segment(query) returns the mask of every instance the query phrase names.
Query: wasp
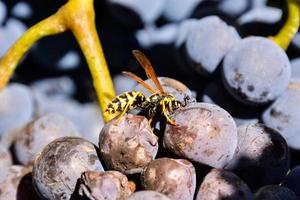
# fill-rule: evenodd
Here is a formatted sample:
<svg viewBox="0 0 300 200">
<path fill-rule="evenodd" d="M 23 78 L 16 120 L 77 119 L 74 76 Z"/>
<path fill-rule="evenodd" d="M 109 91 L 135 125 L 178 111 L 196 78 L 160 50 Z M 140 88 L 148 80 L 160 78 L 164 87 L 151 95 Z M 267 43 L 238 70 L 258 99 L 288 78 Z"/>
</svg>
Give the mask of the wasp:
<svg viewBox="0 0 300 200">
<path fill-rule="evenodd" d="M 163 114 L 167 121 L 168 122 L 173 125 L 176 125 L 175 121 L 169 117 L 169 113 L 178 108 L 182 106 L 181 102 L 175 99 L 173 95 L 166 92 L 161 85 L 153 68 L 150 62 L 146 56 L 141 52 L 137 50 L 133 50 L 133 55 L 144 69 L 148 78 L 154 82 L 155 89 L 140 78 L 136 75 L 130 72 L 122 72 L 130 78 L 136 81 L 148 90 L 152 94 L 146 98 L 142 92 L 136 91 L 125 92 L 120 95 L 115 97 L 108 105 L 106 111 L 109 115 L 110 114 L 120 113 L 116 122 L 117 125 L 122 117 L 122 116 L 132 109 L 139 108 L 148 110 L 149 123 L 151 124 L 152 119 L 157 113 Z"/>
</svg>

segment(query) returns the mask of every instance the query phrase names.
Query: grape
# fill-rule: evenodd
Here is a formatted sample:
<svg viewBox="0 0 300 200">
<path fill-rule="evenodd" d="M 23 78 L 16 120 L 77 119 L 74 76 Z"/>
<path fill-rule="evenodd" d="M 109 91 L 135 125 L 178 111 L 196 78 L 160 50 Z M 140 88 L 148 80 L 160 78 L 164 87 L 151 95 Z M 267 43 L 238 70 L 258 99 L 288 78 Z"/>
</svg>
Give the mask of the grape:
<svg viewBox="0 0 300 200">
<path fill-rule="evenodd" d="M 200 163 L 218 168 L 224 167 L 233 157 L 237 144 L 237 129 L 235 123 L 230 115 L 224 110 L 218 106 L 204 103 L 196 103 L 192 104 L 189 104 L 181 109 L 176 110 L 172 116 L 170 117 L 176 121 L 177 126 L 167 124 L 164 136 L 164 146 L 176 154 Z"/>
<path fill-rule="evenodd" d="M 276 185 L 268 185 L 261 188 L 256 192 L 254 196 L 254 200 L 293 200 L 299 200 L 299 199 L 295 194 L 294 192 L 285 187 L 280 186 Z"/>
<path fill-rule="evenodd" d="M 290 77 L 291 72 L 289 59 L 285 53 L 280 47 L 270 40 L 262 37 L 256 37 L 249 37 L 242 40 L 231 49 L 225 57 L 223 67 L 223 80 L 228 90 L 235 98 L 243 103 L 254 104 L 254 105 L 267 103 L 276 99 L 280 95 L 282 94 L 287 87 Z"/>
<path fill-rule="evenodd" d="M 129 200 L 171 200 L 168 197 L 158 192 L 154 191 L 138 191 L 140 192 L 136 192 L 131 195 L 128 199 Z"/>
<path fill-rule="evenodd" d="M 253 8 L 242 15 L 238 18 L 239 28 L 240 32 L 248 34 L 246 36 L 257 35 L 265 37 L 269 37 L 271 35 L 276 35 L 280 30 L 281 29 L 285 19 L 284 14 L 282 9 L 273 7 L 265 6 L 259 6 Z"/>
<path fill-rule="evenodd" d="M 19 162 L 24 165 L 32 165 L 36 157 L 42 150 L 47 144 L 58 138 L 66 136 L 81 136 L 76 126 L 67 118 L 61 115 L 53 113 L 49 113 L 36 119 L 29 123 L 23 128 L 19 132 L 14 145 L 15 149 L 16 156 Z"/>
<path fill-rule="evenodd" d="M 283 187 L 284 186 L 292 190 L 298 197 L 299 199 L 300 197 L 300 187 L 299 183 L 300 171 L 300 166 L 297 166 L 291 170 L 287 175 L 283 183 Z"/>
<path fill-rule="evenodd" d="M 20 3 L 16 3 L 12 9 L 12 11 L 11 11 L 14 16 L 22 19 L 27 19 L 31 17 L 32 16 L 32 12 L 31 8 L 29 4 L 25 2 L 18 2 Z M 1 24 L 1 19 L 0 22 Z"/>
<path fill-rule="evenodd" d="M 219 169 L 212 169 L 205 177 L 200 187 L 197 195 L 196 200 L 218 200 L 223 199 L 246 200 L 251 200 L 253 199 L 252 194 L 248 186 L 237 176 L 235 174 L 228 171 L 223 170 Z"/>
<path fill-rule="evenodd" d="M 124 75 L 120 74 L 117 75 L 116 74 L 113 78 L 114 87 L 116 92 L 116 95 L 119 95 L 124 92 L 132 91 L 135 86 L 136 86 L 137 82 Z"/>
<path fill-rule="evenodd" d="M 31 177 L 31 173 L 30 175 L 31 169 L 27 167 L 17 165 L 13 165 L 3 171 L 3 167 L 1 170 L 2 170 L 0 174 L 0 199 L 7 200 L 21 199 L 22 200 L 37 200 L 39 199 L 36 193 L 32 184 Z"/>
<path fill-rule="evenodd" d="M 261 7 L 265 7 L 267 3 L 267 0 L 252 0 L 252 7 L 254 8 Z"/>
<path fill-rule="evenodd" d="M 216 16 L 210 16 L 200 19 L 198 22 L 188 35 L 187 40 L 185 44 L 186 52 L 187 59 L 193 69 L 200 73 L 205 74 L 212 74 L 220 63 L 223 58 L 229 50 L 239 42 L 240 37 L 234 28 L 229 26 L 218 17 Z"/>
<path fill-rule="evenodd" d="M 300 78 L 300 58 L 294 58 L 296 59 L 292 59 L 291 62 L 291 74 L 292 78 Z"/>
<path fill-rule="evenodd" d="M 94 171 L 86 171 L 81 176 L 81 183 L 79 187 L 79 195 L 86 197 L 91 200 L 120 200 L 127 199 L 131 193 L 132 193 L 130 189 L 130 185 L 126 176 L 121 173 L 117 171 L 96 172 Z"/>
<path fill-rule="evenodd" d="M 257 7 L 259 8 L 252 9 L 249 11 L 243 14 L 238 20 L 241 25 L 249 23 L 261 23 L 274 24 L 280 21 L 281 18 L 283 13 L 281 9 L 272 7 Z"/>
<path fill-rule="evenodd" d="M 97 144 L 99 140 L 99 134 L 102 129 L 104 126 L 104 119 L 103 119 L 101 111 L 98 104 L 96 102 L 92 103 L 89 103 L 81 104 L 80 109 L 78 113 L 82 113 L 75 119 L 72 120 L 78 125 L 83 138 L 95 144 Z"/>
<path fill-rule="evenodd" d="M 191 15 L 193 10 L 197 7 L 196 6 L 200 4 L 203 0 L 190 0 L 180 1 L 166 0 L 165 7 L 163 14 L 164 17 L 169 21 L 179 21 L 183 20 Z"/>
<path fill-rule="evenodd" d="M 118 125 L 114 124 L 117 119 L 114 119 L 105 125 L 100 134 L 99 139 L 99 143 L 100 153 L 108 169 L 118 170 L 126 174 L 131 174 L 140 173 L 142 170 L 142 168 L 155 158 L 158 150 L 158 138 L 152 131 L 148 121 L 145 117 L 129 114 L 123 116 Z"/>
<path fill-rule="evenodd" d="M 299 150 L 300 148 L 300 139 L 299 135 L 300 127 L 299 121 L 300 117 L 300 106 L 299 108 L 300 102 L 300 84 L 299 80 L 292 80 L 289 84 L 288 89 L 263 113 L 262 118 L 263 122 L 268 126 L 275 129 L 279 130 L 281 134 L 286 140 L 289 146 L 290 147 Z"/>
<path fill-rule="evenodd" d="M 1 0 L 0 2 L 0 24 L 3 24 L 3 22 L 6 16 L 7 12 L 6 6 Z"/>
<path fill-rule="evenodd" d="M 137 39 L 140 45 L 144 48 L 149 48 L 153 46 L 156 46 L 169 44 L 173 43 L 176 37 L 177 31 L 177 25 L 175 24 L 167 24 L 160 27 L 156 27 L 152 26 L 151 27 L 147 27 L 144 29 L 137 31 L 136 36 Z"/>
<path fill-rule="evenodd" d="M 150 24 L 154 22 L 162 13 L 164 8 L 165 1 L 163 0 L 109 0 L 109 3 L 121 6 L 123 9 L 127 9 L 137 14 L 145 24 Z M 117 11 L 112 8 L 112 11 L 116 18 L 121 20 L 118 21 L 125 21 L 119 18 L 124 17 L 126 17 L 126 15 L 122 16 Z"/>
<path fill-rule="evenodd" d="M 12 158 L 10 153 L 8 149 L 1 143 L 0 144 L 0 166 L 2 170 L 6 168 L 7 168 L 12 165 Z"/>
<path fill-rule="evenodd" d="M 16 41 L 26 30 L 27 28 L 24 24 L 24 23 L 14 18 L 8 18 L 5 22 L 3 28 L 1 25 L 3 24 L 0 24 L 0 36 L 1 34 L 0 41 L 1 45 L 0 50 L 0 57 L 4 56 L 4 55 L 8 50 Z M 1 19 L 2 16 L 0 16 Z M 0 14 L 1 15 L 2 15 L 2 13 Z M 1 13 L 1 9 L 0 11 Z"/>
<path fill-rule="evenodd" d="M 273 129 L 269 128 L 262 124 L 252 124 L 248 125 L 243 125 L 238 128 L 238 146 L 234 157 L 225 168 L 233 171 L 244 181 L 248 184 L 251 189 L 254 189 L 267 184 L 279 184 L 284 178 L 289 168 L 290 158 L 290 153 L 286 142 L 279 132 Z"/>
<path fill-rule="evenodd" d="M 250 5 L 251 2 L 248 0 L 223 0 L 218 6 L 220 10 L 229 15 L 236 16 L 240 15 L 241 14 L 248 9 L 249 9 Z"/>
<path fill-rule="evenodd" d="M 177 32 L 177 34 L 175 42 L 175 46 L 176 48 L 180 48 L 186 41 L 188 34 L 189 36 L 190 31 L 194 29 L 196 26 L 199 20 L 197 19 L 187 19 L 183 21 L 178 25 Z"/>
<path fill-rule="evenodd" d="M 299 32 L 297 33 L 296 34 L 292 40 L 292 45 L 296 47 L 295 48 L 299 50 L 300 46 L 300 33 Z"/>
<path fill-rule="evenodd" d="M 33 99 L 31 95 L 30 89 L 26 86 L 21 84 L 15 84 L 17 83 L 8 85 L 4 90 L 3 89 L 0 93 L 0 135 L 11 129 L 20 127 L 30 121 L 33 115 L 34 110 L 33 105 Z"/>
<path fill-rule="evenodd" d="M 66 76 L 63 77 L 53 78 L 42 79 L 35 82 L 31 84 L 31 88 L 36 92 L 39 92 L 44 94 L 45 95 L 50 98 L 61 99 L 66 99 L 74 95 L 76 88 L 75 89 L 75 84 L 72 79 Z"/>
<path fill-rule="evenodd" d="M 154 190 L 164 194 L 173 200 L 193 200 L 196 184 L 196 178 L 195 169 L 193 165 L 189 161 L 181 159 L 160 158 L 151 162 L 143 169 L 141 177 L 142 184 L 145 190 Z"/>
<path fill-rule="evenodd" d="M 43 199 L 69 199 L 74 191 L 78 180 L 83 172 L 88 171 L 104 171 L 103 167 L 98 158 L 97 152 L 98 150 L 93 144 L 81 138 L 73 137 L 63 137 L 53 141 L 47 145 L 37 157 L 33 167 L 33 182 L 37 191 Z"/>
<path fill-rule="evenodd" d="M 39 91 L 35 91 L 34 95 L 36 104 L 36 114 L 39 116 L 49 113 L 57 113 L 62 115 L 68 118 L 75 124 L 76 124 L 80 132 L 84 138 L 94 143 L 98 143 L 99 132 L 100 132 L 104 125 L 104 121 L 99 107 L 96 103 L 87 103 L 81 104 L 74 100 L 69 98 L 64 98 L 59 95 L 54 97 L 54 96 L 49 97 Z"/>
<path fill-rule="evenodd" d="M 54 71 L 52 70 L 61 71 L 69 71 L 78 69 L 84 60 L 74 38 L 71 33 L 65 33 L 50 37 L 44 40 L 39 41 L 38 45 L 34 49 L 33 47 L 30 55 L 34 61 L 37 66 L 45 70 Z"/>
</svg>

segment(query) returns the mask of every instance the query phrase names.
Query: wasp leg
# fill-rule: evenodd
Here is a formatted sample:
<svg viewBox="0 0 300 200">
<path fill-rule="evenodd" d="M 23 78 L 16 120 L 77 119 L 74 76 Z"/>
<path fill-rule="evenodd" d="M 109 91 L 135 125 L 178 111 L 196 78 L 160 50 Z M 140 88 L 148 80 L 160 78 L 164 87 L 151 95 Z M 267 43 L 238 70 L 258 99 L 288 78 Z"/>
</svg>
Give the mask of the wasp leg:
<svg viewBox="0 0 300 200">
<path fill-rule="evenodd" d="M 156 107 L 151 107 L 148 112 L 149 121 L 149 125 L 151 128 L 151 124 L 153 120 L 153 118 L 155 115 L 156 111 Z"/>
<path fill-rule="evenodd" d="M 152 124 L 153 117 L 150 117 L 150 119 L 148 121 L 149 126 L 151 127 L 151 122 Z"/>
<path fill-rule="evenodd" d="M 118 125 L 123 116 L 125 115 L 128 109 L 131 104 L 132 103 L 127 103 L 127 104 L 124 109 L 122 113 L 119 115 L 117 119 L 114 123 L 114 125 Z"/>
<path fill-rule="evenodd" d="M 162 101 L 161 106 L 162 104 L 162 111 L 168 122 L 173 125 L 176 125 L 175 121 L 169 118 L 169 117 L 166 111 L 165 101 Z"/>
<path fill-rule="evenodd" d="M 172 112 L 173 112 L 172 102 L 169 98 L 168 103 L 169 111 Z"/>
</svg>

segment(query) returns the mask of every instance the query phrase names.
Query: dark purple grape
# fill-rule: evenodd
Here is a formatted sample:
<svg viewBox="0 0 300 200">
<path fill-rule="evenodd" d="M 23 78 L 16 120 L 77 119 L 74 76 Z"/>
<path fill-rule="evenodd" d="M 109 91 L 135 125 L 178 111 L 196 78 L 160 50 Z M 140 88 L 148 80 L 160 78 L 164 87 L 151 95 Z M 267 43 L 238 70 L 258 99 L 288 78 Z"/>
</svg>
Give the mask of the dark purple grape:
<svg viewBox="0 0 300 200">
<path fill-rule="evenodd" d="M 141 172 L 143 167 L 147 165 L 151 161 L 155 158 L 158 150 L 158 139 L 156 135 L 152 131 L 148 121 L 145 117 L 131 114 L 126 114 L 128 115 L 123 116 L 118 125 L 114 124 L 117 119 L 115 118 L 105 125 L 100 134 L 99 143 L 100 153 L 108 169 L 121 171 L 126 174 L 132 174 Z"/>
<path fill-rule="evenodd" d="M 36 157 L 42 150 L 47 144 L 58 138 L 68 136 L 81 136 L 76 126 L 67 118 L 59 114 L 50 113 L 36 119 L 29 123 L 23 128 L 19 132 L 14 144 L 16 157 L 21 164 L 26 165 L 32 165 Z"/>
<path fill-rule="evenodd" d="M 228 90 L 235 98 L 243 103 L 254 104 L 264 104 L 274 100 L 284 92 L 288 85 L 291 72 L 289 59 L 283 50 L 271 40 L 261 37 L 253 37 L 255 36 L 243 39 L 232 48 L 225 57 L 223 65 L 223 80 Z"/>
<path fill-rule="evenodd" d="M 128 199 L 129 200 L 172 200 L 170 199 L 166 196 L 160 193 L 155 191 L 150 191 L 151 190 L 147 191 L 139 191 L 132 194 Z"/>
<path fill-rule="evenodd" d="M 220 63 L 229 50 L 234 46 L 240 41 L 240 37 L 237 32 L 233 27 L 229 26 L 219 18 L 216 16 L 209 16 L 199 20 L 187 35 L 187 39 L 185 44 L 186 52 L 187 59 L 191 67 L 197 72 L 203 74 L 212 74 Z"/>
<path fill-rule="evenodd" d="M 227 171 L 219 169 L 212 169 L 205 177 L 200 187 L 197 195 L 196 200 L 219 200 L 224 199 L 245 200 L 252 200 L 253 196 L 248 186 L 237 176 L 234 173 Z"/>
<path fill-rule="evenodd" d="M 127 177 L 121 173 L 117 171 L 95 172 L 97 171 L 87 171 L 82 174 L 81 177 L 79 189 L 79 195 L 86 197 L 91 200 L 122 200 L 126 199 L 130 196 L 132 192 Z"/>
<path fill-rule="evenodd" d="M 299 182 L 300 178 L 300 166 L 297 166 L 291 170 L 287 175 L 283 183 L 283 187 L 284 186 L 288 188 L 295 192 L 295 193 L 298 197 L 299 199 L 300 197 L 300 186 Z"/>
<path fill-rule="evenodd" d="M 34 163 L 33 170 L 33 182 L 37 191 L 43 199 L 69 199 L 74 191 L 78 180 L 83 172 L 88 171 L 104 171 L 97 154 L 97 148 L 91 143 L 81 138 L 73 137 L 63 137 L 53 141 L 47 145 L 37 157 Z"/>
<path fill-rule="evenodd" d="M 243 125 L 238 128 L 238 146 L 234 157 L 226 168 L 233 171 L 244 181 L 248 184 L 251 189 L 257 188 L 267 184 L 279 184 L 283 180 L 285 176 L 288 171 L 290 162 L 290 153 L 286 142 L 279 132 L 273 129 L 269 128 L 262 124 L 251 124 L 249 125 Z"/>
<path fill-rule="evenodd" d="M 295 194 L 294 192 L 287 188 L 282 186 L 274 185 L 268 185 L 259 189 L 254 195 L 254 200 L 299 200 L 299 199 Z"/>
<path fill-rule="evenodd" d="M 193 200 L 196 184 L 196 175 L 194 166 L 189 161 L 182 159 L 160 158 L 149 163 L 143 170 L 141 176 L 142 186 L 147 190 L 153 190 L 164 194 L 173 200 Z"/>
<path fill-rule="evenodd" d="M 203 103 L 193 103 L 175 111 L 171 118 L 175 120 L 176 126 L 167 124 L 164 136 L 164 146 L 180 156 L 190 159 L 199 163 L 218 168 L 224 167 L 233 157 L 237 144 L 237 129 L 233 118 L 223 109 L 215 105 Z"/>
<path fill-rule="evenodd" d="M 280 131 L 281 135 L 285 138 L 289 146 L 294 149 L 300 150 L 300 137 L 299 133 L 300 129 L 300 122 L 299 124 L 300 116 L 300 80 L 292 80 L 289 84 L 287 90 L 262 114 L 262 119 L 265 124 L 270 127 Z"/>
</svg>

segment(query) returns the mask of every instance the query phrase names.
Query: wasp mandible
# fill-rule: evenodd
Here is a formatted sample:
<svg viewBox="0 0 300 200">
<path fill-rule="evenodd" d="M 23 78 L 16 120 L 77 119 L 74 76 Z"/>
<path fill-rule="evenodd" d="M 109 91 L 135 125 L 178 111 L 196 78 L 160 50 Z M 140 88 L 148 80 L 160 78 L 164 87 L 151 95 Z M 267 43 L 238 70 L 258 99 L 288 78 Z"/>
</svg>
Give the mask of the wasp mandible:
<svg viewBox="0 0 300 200">
<path fill-rule="evenodd" d="M 153 117 L 159 112 L 164 115 L 167 121 L 168 122 L 173 125 L 176 125 L 175 121 L 169 117 L 169 113 L 178 108 L 182 106 L 181 102 L 175 99 L 173 95 L 165 92 L 159 81 L 155 72 L 150 62 L 146 56 L 141 52 L 137 50 L 133 50 L 132 52 L 134 56 L 140 64 L 144 69 L 148 78 L 154 82 L 156 89 L 155 89 L 139 77 L 131 72 L 123 72 L 125 75 L 141 84 L 144 87 L 152 94 L 146 98 L 143 93 L 139 91 L 135 91 L 125 92 L 120 95 L 116 96 L 108 105 L 106 111 L 109 115 L 110 114 L 120 113 L 116 122 L 117 125 L 121 118 L 130 110 L 136 108 L 147 109 L 149 119 L 149 123 L 151 123 Z"/>
</svg>

